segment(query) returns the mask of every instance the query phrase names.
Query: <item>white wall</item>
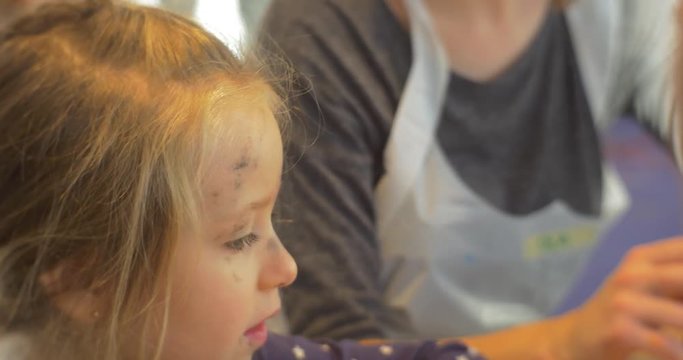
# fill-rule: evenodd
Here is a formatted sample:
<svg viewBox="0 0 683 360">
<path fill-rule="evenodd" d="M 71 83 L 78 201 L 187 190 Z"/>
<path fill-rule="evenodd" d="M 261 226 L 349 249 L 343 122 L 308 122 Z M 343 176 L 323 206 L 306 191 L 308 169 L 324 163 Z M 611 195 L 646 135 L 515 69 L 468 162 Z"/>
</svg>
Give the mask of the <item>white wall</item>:
<svg viewBox="0 0 683 360">
<path fill-rule="evenodd" d="M 240 14 L 238 4 L 238 0 L 197 0 L 197 5 L 195 9 L 195 19 L 210 31 L 226 42 L 233 50 L 237 50 L 240 43 L 244 38 L 244 26 Z"/>
<path fill-rule="evenodd" d="M 194 14 L 194 18 L 206 28 L 228 44 L 233 50 L 237 50 L 239 45 L 244 40 L 245 32 L 243 22 L 240 15 L 238 4 L 239 0 L 173 0 L 176 1 L 195 1 Z M 163 0 L 133 0 L 138 3 L 151 6 L 159 6 Z"/>
</svg>

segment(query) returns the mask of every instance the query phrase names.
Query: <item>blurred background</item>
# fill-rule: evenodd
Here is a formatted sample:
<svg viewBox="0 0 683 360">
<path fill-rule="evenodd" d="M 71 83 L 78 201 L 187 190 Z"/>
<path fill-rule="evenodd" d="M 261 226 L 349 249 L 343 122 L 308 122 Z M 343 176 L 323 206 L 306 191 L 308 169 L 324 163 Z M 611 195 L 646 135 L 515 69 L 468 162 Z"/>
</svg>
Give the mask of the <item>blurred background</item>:
<svg viewBox="0 0 683 360">
<path fill-rule="evenodd" d="M 631 197 L 631 207 L 619 223 L 615 226 L 595 252 L 590 263 L 565 300 L 556 311 L 561 312 L 579 305 L 597 288 L 630 247 L 637 244 L 683 233 L 683 187 L 679 173 L 669 152 L 651 133 L 629 118 L 624 118 L 616 122 L 603 142 L 603 148 L 607 161 L 619 171 Z M 162 7 L 196 20 L 236 50 L 258 30 L 258 24 L 270 0 L 137 0 L 141 3 Z"/>
<path fill-rule="evenodd" d="M 255 32 L 261 17 L 270 0 L 146 0 L 137 0 L 138 3 L 155 6 L 159 6 L 185 16 L 196 20 L 224 41 L 232 48 L 236 50 L 243 43 L 248 40 L 248 35 Z"/>
</svg>

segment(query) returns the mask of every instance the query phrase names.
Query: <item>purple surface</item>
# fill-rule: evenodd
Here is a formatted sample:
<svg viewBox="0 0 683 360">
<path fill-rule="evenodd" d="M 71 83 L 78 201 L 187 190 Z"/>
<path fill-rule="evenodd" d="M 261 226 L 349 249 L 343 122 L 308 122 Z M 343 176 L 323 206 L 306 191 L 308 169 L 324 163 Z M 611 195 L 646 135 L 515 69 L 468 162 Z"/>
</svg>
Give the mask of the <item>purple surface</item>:
<svg viewBox="0 0 683 360">
<path fill-rule="evenodd" d="M 667 150 L 649 133 L 645 131 L 633 119 L 623 119 L 616 123 L 603 142 L 607 160 L 621 175 L 631 197 L 631 207 L 622 218 L 611 230 L 596 250 L 584 272 L 557 311 L 562 312 L 580 305 L 598 288 L 604 279 L 618 263 L 627 250 L 634 245 L 676 235 L 683 234 L 683 185 L 672 157 Z"/>
</svg>

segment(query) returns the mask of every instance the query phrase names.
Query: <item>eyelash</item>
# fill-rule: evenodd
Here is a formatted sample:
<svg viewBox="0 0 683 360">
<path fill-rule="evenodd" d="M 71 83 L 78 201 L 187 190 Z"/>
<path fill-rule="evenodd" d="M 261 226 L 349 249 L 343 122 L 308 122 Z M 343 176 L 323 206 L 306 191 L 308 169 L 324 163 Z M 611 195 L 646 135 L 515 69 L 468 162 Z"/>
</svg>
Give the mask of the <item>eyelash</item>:
<svg viewBox="0 0 683 360">
<path fill-rule="evenodd" d="M 225 246 L 229 249 L 237 252 L 242 251 L 246 248 L 248 248 L 255 244 L 259 239 L 258 235 L 251 233 L 239 239 L 225 243 Z"/>
</svg>

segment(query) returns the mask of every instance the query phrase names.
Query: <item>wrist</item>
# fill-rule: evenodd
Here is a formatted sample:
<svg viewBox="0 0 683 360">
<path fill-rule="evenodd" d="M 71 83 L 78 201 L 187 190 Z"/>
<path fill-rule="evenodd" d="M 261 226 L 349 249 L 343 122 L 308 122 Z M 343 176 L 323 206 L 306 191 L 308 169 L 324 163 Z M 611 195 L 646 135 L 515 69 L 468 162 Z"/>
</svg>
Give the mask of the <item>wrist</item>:
<svg viewBox="0 0 683 360">
<path fill-rule="evenodd" d="M 586 359 L 581 354 L 581 346 L 576 341 L 575 325 L 578 314 L 577 309 L 548 320 L 547 325 L 547 329 L 545 329 L 546 339 L 542 347 L 542 352 L 539 357 L 539 360 L 571 360 Z"/>
</svg>

